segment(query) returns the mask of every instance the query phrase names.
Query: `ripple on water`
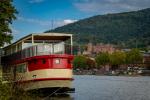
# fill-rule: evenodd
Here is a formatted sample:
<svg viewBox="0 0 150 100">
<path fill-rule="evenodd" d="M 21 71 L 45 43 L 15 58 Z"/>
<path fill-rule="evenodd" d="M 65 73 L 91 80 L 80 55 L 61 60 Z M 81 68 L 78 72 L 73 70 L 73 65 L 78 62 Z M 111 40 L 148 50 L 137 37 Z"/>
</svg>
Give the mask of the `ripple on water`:
<svg viewBox="0 0 150 100">
<path fill-rule="evenodd" d="M 74 86 L 76 90 L 74 94 L 71 94 L 72 97 L 76 100 L 150 100 L 150 95 L 149 97 L 150 91 L 150 77 L 129 77 L 111 76 L 98 76 L 90 75 L 92 76 L 86 75 L 79 75 L 75 76 L 75 79 L 73 83 L 73 88 Z"/>
</svg>

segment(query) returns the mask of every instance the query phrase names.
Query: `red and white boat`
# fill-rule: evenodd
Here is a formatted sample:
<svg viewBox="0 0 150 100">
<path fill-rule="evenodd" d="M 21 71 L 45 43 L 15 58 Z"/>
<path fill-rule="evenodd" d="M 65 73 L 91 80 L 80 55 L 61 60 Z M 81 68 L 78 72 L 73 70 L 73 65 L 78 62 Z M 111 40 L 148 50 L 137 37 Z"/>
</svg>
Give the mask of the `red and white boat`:
<svg viewBox="0 0 150 100">
<path fill-rule="evenodd" d="M 24 37 L 14 43 L 3 48 L 2 64 L 3 74 L 3 80 L 8 81 L 6 82 L 11 82 L 15 83 L 17 87 L 23 88 L 25 90 L 29 90 L 55 88 L 66 88 L 70 89 L 72 87 L 71 84 L 73 79 L 72 68 L 72 59 L 73 61 L 72 48 L 73 43 L 72 40 L 72 34 L 52 33 L 42 33 L 38 34 L 31 34 Z"/>
</svg>

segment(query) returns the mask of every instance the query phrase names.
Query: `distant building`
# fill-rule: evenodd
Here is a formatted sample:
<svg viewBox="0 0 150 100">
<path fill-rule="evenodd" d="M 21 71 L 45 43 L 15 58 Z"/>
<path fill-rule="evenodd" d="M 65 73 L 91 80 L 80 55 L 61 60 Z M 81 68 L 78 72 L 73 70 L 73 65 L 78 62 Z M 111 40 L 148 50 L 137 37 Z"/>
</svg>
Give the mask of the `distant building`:
<svg viewBox="0 0 150 100">
<path fill-rule="evenodd" d="M 131 51 L 131 49 L 120 49 L 122 50 L 120 51 L 127 52 Z"/>
<path fill-rule="evenodd" d="M 104 52 L 112 53 L 117 50 L 115 49 L 114 45 L 108 44 L 98 44 L 94 46 L 93 47 L 93 52 L 97 54 L 97 53 Z"/>
<path fill-rule="evenodd" d="M 108 44 L 102 44 L 102 43 L 94 45 L 92 43 L 88 43 L 87 46 L 87 50 L 86 50 L 82 53 L 88 55 L 97 54 L 101 52 L 105 52 L 112 53 L 117 50 L 118 50 L 114 45 Z"/>
<path fill-rule="evenodd" d="M 145 68 L 146 66 L 149 70 L 150 68 L 150 53 L 144 53 L 143 56 L 143 63 L 145 64 Z"/>
</svg>

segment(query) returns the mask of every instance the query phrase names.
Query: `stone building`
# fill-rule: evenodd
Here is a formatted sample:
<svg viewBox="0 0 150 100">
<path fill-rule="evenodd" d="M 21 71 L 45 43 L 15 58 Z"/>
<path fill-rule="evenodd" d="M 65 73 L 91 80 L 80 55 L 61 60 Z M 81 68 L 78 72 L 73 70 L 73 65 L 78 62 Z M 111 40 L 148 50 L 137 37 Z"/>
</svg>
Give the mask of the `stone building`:
<svg viewBox="0 0 150 100">
<path fill-rule="evenodd" d="M 150 53 L 144 53 L 143 56 L 143 63 L 145 64 L 145 68 L 146 66 L 149 70 L 150 68 Z"/>
<path fill-rule="evenodd" d="M 109 44 L 103 44 L 101 43 L 94 45 L 92 43 L 88 43 L 87 46 L 87 50 L 83 53 L 85 54 L 89 54 L 89 55 L 93 54 L 97 54 L 101 52 L 105 52 L 112 53 L 118 49 L 113 45 Z"/>
</svg>

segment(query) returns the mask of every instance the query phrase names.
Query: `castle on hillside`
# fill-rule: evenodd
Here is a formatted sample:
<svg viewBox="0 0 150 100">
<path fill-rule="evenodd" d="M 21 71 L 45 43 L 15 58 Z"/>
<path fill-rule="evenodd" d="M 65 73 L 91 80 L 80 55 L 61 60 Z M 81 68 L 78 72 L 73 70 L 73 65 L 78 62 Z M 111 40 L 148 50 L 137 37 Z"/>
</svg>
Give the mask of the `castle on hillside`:
<svg viewBox="0 0 150 100">
<path fill-rule="evenodd" d="M 118 50 L 118 48 L 115 48 L 117 47 L 111 44 L 105 44 L 101 43 L 94 45 L 92 43 L 88 43 L 87 45 L 87 49 L 83 52 L 83 54 L 88 55 L 97 54 L 101 52 L 107 52 L 111 54 L 112 52 L 113 54 L 113 52 Z"/>
</svg>

